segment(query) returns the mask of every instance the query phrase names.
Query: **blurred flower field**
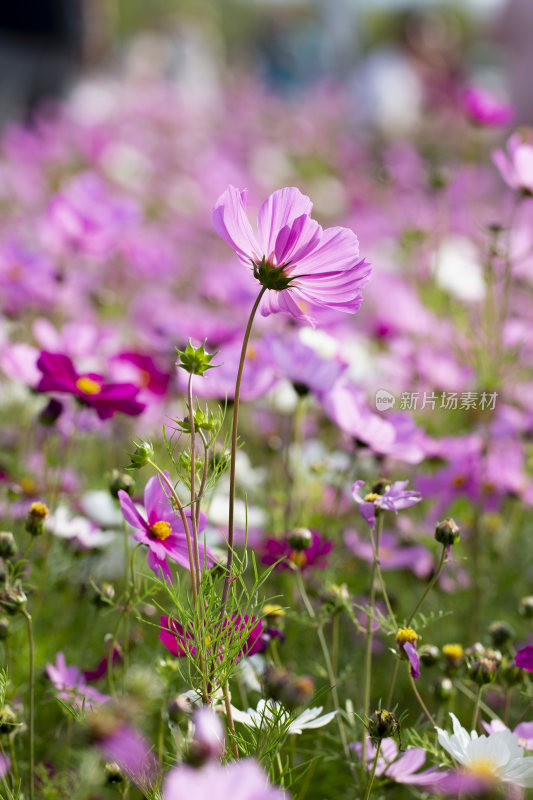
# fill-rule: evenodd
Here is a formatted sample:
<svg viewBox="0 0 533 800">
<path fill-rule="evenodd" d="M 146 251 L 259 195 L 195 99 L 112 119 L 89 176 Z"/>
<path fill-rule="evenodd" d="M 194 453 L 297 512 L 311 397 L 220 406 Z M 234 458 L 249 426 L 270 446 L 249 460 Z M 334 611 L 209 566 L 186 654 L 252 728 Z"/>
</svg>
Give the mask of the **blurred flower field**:
<svg viewBox="0 0 533 800">
<path fill-rule="evenodd" d="M 11 122 L 0 139 L 0 551 L 1 561 L 0 796 L 5 800 L 107 800 L 111 798 L 261 800 L 342 798 L 525 797 L 533 782 L 532 593 L 533 463 L 533 139 L 507 105 L 473 86 L 456 101 L 432 105 L 409 136 L 363 127 L 348 89 L 327 84 L 297 96 L 271 94 L 251 78 L 233 78 L 216 97 L 185 96 L 171 80 L 135 73 L 81 82 L 67 101 L 44 107 L 31 127 Z"/>
</svg>

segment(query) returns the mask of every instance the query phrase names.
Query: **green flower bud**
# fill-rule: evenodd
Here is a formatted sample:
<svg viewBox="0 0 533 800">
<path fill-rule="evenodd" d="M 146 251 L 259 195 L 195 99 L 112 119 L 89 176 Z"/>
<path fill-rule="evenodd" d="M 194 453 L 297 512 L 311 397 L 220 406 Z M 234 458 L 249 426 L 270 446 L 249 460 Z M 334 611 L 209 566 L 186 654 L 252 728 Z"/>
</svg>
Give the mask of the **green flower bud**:
<svg viewBox="0 0 533 800">
<path fill-rule="evenodd" d="M 105 582 L 99 586 L 93 585 L 95 589 L 95 594 L 92 601 L 97 608 L 104 608 L 113 606 L 113 601 L 115 597 L 115 589 L 112 584 Z"/>
<path fill-rule="evenodd" d="M 17 725 L 17 719 L 15 713 L 9 705 L 5 705 L 0 711 L 0 734 L 10 734 Z"/>
<path fill-rule="evenodd" d="M 25 523 L 26 532 L 35 537 L 40 535 L 45 531 L 44 522 L 49 513 L 48 507 L 43 502 L 33 502 L 30 507 Z"/>
<path fill-rule="evenodd" d="M 388 738 L 399 732 L 399 723 L 397 718 L 391 711 L 383 710 L 376 710 L 368 720 L 368 730 L 372 743 L 376 744 L 385 738 Z"/>
<path fill-rule="evenodd" d="M 117 469 L 113 469 L 109 477 L 109 489 L 111 496 L 118 500 L 118 492 L 122 490 L 131 496 L 133 495 L 135 486 L 135 481 L 132 476 Z"/>
<path fill-rule="evenodd" d="M 419 656 L 420 660 L 425 666 L 430 667 L 435 665 L 439 661 L 440 655 L 440 651 L 438 647 L 434 645 L 428 644 L 422 647 L 419 652 Z"/>
<path fill-rule="evenodd" d="M 494 646 L 501 646 L 507 642 L 515 636 L 515 632 L 509 624 L 503 621 L 494 621 L 489 628 L 489 633 Z"/>
<path fill-rule="evenodd" d="M 504 658 L 501 663 L 498 672 L 499 680 L 507 686 L 515 686 L 523 682 L 526 672 L 525 670 L 517 666 L 507 658 Z"/>
<path fill-rule="evenodd" d="M 435 682 L 434 687 L 434 693 L 437 700 L 441 702 L 445 702 L 451 698 L 454 692 L 453 684 L 450 678 L 444 677 Z"/>
<path fill-rule="evenodd" d="M 482 656 L 472 662 L 469 666 L 469 675 L 472 680 L 479 685 L 483 685 L 491 683 L 495 680 L 498 665 L 493 659 Z"/>
<path fill-rule="evenodd" d="M 306 528 L 296 528 L 289 531 L 287 538 L 289 544 L 291 548 L 298 551 L 302 551 L 310 548 L 312 544 L 312 534 L 310 530 Z"/>
<path fill-rule="evenodd" d="M 523 616 L 527 618 L 533 618 L 533 596 L 524 596 L 520 601 L 519 609 L 519 613 Z"/>
<path fill-rule="evenodd" d="M 115 762 L 108 762 L 105 764 L 106 782 L 111 785 L 114 785 L 123 783 L 125 779 L 119 765 Z"/>
<path fill-rule="evenodd" d="M 210 354 L 206 352 L 205 347 L 206 339 L 198 348 L 194 348 L 190 339 L 184 351 L 177 350 L 178 359 L 175 365 L 182 368 L 187 372 L 191 374 L 203 375 L 205 371 L 216 366 L 210 363 L 216 353 Z"/>
<path fill-rule="evenodd" d="M 134 442 L 136 448 L 134 452 L 129 454 L 130 458 L 130 464 L 127 466 L 131 469 L 138 469 L 148 464 L 148 462 L 154 458 L 154 452 L 153 445 L 147 441 L 142 440 L 139 442 Z"/>
<path fill-rule="evenodd" d="M 14 615 L 25 607 L 27 600 L 26 596 L 20 587 L 10 587 L 1 592 L 0 593 L 0 608 L 3 608 L 9 615 Z"/>
<path fill-rule="evenodd" d="M 438 523 L 435 530 L 435 540 L 445 546 L 451 546 L 460 541 L 460 530 L 459 528 L 453 519 L 447 519 Z"/>
<path fill-rule="evenodd" d="M 4 531 L 0 531 L 0 557 L 1 557 L 7 560 L 11 559 L 15 555 L 17 551 L 17 547 L 15 539 L 11 532 Z"/>
</svg>

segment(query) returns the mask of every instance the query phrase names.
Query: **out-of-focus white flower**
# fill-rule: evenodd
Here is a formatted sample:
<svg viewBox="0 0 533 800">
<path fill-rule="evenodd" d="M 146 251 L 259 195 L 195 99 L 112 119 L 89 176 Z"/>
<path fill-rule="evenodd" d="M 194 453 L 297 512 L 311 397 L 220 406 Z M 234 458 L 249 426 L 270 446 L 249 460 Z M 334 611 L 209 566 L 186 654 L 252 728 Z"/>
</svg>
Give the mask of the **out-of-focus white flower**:
<svg viewBox="0 0 533 800">
<path fill-rule="evenodd" d="M 295 718 L 291 719 L 290 712 L 278 701 L 260 699 L 256 710 L 250 708 L 245 712 L 231 706 L 233 719 L 247 726 L 256 728 L 277 726 L 284 727 L 288 734 L 301 734 L 303 730 L 319 728 L 328 724 L 335 717 L 336 711 L 320 716 L 323 706 L 307 709 Z"/>
<path fill-rule="evenodd" d="M 524 787 L 533 787 L 533 757 L 526 757 L 517 736 L 507 730 L 499 730 L 488 735 L 479 736 L 475 730 L 469 733 L 463 728 L 455 715 L 450 713 L 453 724 L 453 735 L 441 729 L 436 728 L 440 745 L 471 775 Z"/>
<path fill-rule="evenodd" d="M 84 517 L 80 516 L 72 516 L 68 509 L 64 506 L 59 506 L 54 513 L 49 516 L 46 522 L 47 529 L 54 535 L 64 539 L 73 540 L 81 547 L 85 549 L 104 547 L 110 544 L 114 538 L 114 534 L 100 530 L 96 525 Z"/>
<path fill-rule="evenodd" d="M 450 236 L 444 240 L 434 255 L 432 264 L 437 284 L 460 300 L 475 302 L 483 299 L 486 291 L 482 268 L 479 259 L 479 255 L 475 246 L 468 238 L 461 236 Z"/>
</svg>

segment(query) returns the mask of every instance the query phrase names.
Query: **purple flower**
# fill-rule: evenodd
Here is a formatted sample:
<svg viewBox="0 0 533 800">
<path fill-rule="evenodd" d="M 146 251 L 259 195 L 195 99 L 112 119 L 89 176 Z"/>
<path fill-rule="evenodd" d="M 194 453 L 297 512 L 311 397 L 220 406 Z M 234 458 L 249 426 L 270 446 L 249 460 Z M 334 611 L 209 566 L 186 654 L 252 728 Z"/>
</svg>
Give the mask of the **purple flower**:
<svg viewBox="0 0 533 800">
<path fill-rule="evenodd" d="M 93 710 L 95 706 L 109 702 L 112 698 L 99 692 L 86 684 L 86 680 L 81 670 L 75 666 L 67 666 L 63 652 L 57 652 L 56 663 L 47 665 L 46 670 L 47 675 L 58 692 L 60 698 L 80 707 L 84 704 L 89 710 Z"/>
<path fill-rule="evenodd" d="M 527 646 L 517 651 L 515 659 L 516 666 L 527 670 L 528 671 L 533 672 L 533 646 Z"/>
<path fill-rule="evenodd" d="M 186 568 L 190 568 L 187 539 L 183 522 L 174 512 L 169 498 L 165 492 L 158 477 L 154 476 L 147 482 L 144 493 L 144 503 L 147 519 L 142 516 L 127 493 L 121 490 L 117 493 L 124 518 L 135 530 L 134 539 L 148 546 L 148 564 L 153 571 L 172 582 L 172 575 L 167 557 Z M 212 557 L 199 542 L 200 567 L 204 564 L 206 557 L 209 564 L 213 563 Z M 205 528 L 206 520 L 205 515 L 200 515 L 200 532 Z M 190 528 L 190 510 L 187 514 Z"/>
<path fill-rule="evenodd" d="M 219 716 L 213 712 L 210 708 L 204 706 L 196 711 L 193 716 L 194 730 L 194 752 L 200 755 L 204 758 L 211 758 L 216 759 L 222 757 L 225 747 L 225 739 L 224 730 Z"/>
<path fill-rule="evenodd" d="M 472 86 L 464 90 L 462 97 L 462 101 L 463 107 L 468 117 L 476 124 L 493 127 L 509 125 L 513 121 L 515 114 L 514 109 L 510 106 L 503 103 L 485 89 Z"/>
<path fill-rule="evenodd" d="M 409 659 L 410 665 L 411 676 L 416 679 L 420 678 L 420 659 L 416 649 L 415 645 L 409 642 L 407 642 L 403 645 L 403 649 Z"/>
<path fill-rule="evenodd" d="M 364 485 L 364 481 L 357 481 L 353 484 L 352 493 L 355 500 L 360 506 L 360 513 L 372 530 L 375 526 L 375 517 L 376 509 L 393 511 L 395 513 L 416 504 L 422 500 L 421 494 L 416 491 L 405 491 L 408 481 L 396 481 L 392 485 L 388 485 L 382 494 L 371 492 L 362 496 L 359 493 L 359 489 Z"/>
<path fill-rule="evenodd" d="M 349 229 L 338 227 L 323 230 L 317 222 L 311 219 L 312 202 L 296 188 L 290 187 L 276 191 L 264 202 L 259 211 L 257 236 L 253 231 L 246 215 L 246 191 L 229 186 L 216 202 L 212 216 L 213 224 L 217 232 L 234 250 L 241 262 L 252 269 L 255 277 L 267 288 L 260 307 L 263 316 L 283 310 L 297 319 L 314 324 L 313 315 L 319 308 L 328 308 L 349 313 L 356 313 L 363 299 L 360 290 L 368 281 L 371 269 L 369 264 L 360 256 L 357 236 Z"/>
<path fill-rule="evenodd" d="M 267 539 L 263 545 L 264 551 L 260 561 L 267 565 L 272 565 L 279 561 L 275 569 L 292 570 L 297 565 L 302 572 L 311 567 L 324 568 L 326 564 L 326 558 L 332 549 L 333 544 L 323 539 L 317 531 L 311 531 L 312 541 L 310 547 L 304 550 L 297 550 L 291 547 L 288 541 L 271 538 Z"/>
<path fill-rule="evenodd" d="M 411 570 L 417 577 L 422 578 L 428 577 L 434 566 L 434 559 L 431 553 L 424 547 L 420 545 L 398 543 L 396 537 L 391 533 L 384 531 L 381 536 L 379 554 L 381 570 L 406 569 Z M 347 530 L 344 535 L 344 542 L 357 557 L 372 564 L 374 557 L 370 541 L 361 539 L 355 530 Z"/>
<path fill-rule="evenodd" d="M 55 392 L 71 394 L 84 404 L 94 409 L 100 419 L 109 419 L 117 412 L 133 416 L 140 415 L 146 406 L 135 399 L 140 389 L 129 383 L 107 383 L 101 375 L 95 373 L 79 374 L 76 370 L 72 361 L 67 355 L 42 351 L 37 361 L 37 366 L 41 372 L 42 376 L 36 388 L 40 392 Z"/>
<path fill-rule="evenodd" d="M 255 761 L 247 758 L 224 766 L 211 761 L 199 770 L 183 765 L 173 769 L 167 775 L 163 789 L 163 800 L 182 800 L 182 798 L 194 798 L 194 800 L 247 800 L 287 800 L 287 795 L 279 788 L 270 786 L 266 775 Z"/>
<path fill-rule="evenodd" d="M 440 772 L 435 768 L 427 769 L 421 772 L 417 772 L 425 762 L 426 754 L 424 750 L 419 748 L 409 748 L 398 757 L 398 746 L 393 738 L 384 738 L 381 743 L 381 748 L 377 763 L 376 775 L 385 777 L 398 783 L 423 786 L 439 782 L 447 773 Z M 376 747 L 368 738 L 365 754 L 365 765 L 368 770 L 372 768 L 376 753 Z M 361 756 L 362 746 L 359 742 L 350 746 Z"/>
<path fill-rule="evenodd" d="M 528 142 L 524 141 L 520 134 L 515 133 L 509 139 L 507 145 L 507 153 L 502 150 L 493 151 L 492 160 L 499 170 L 504 181 L 512 188 L 528 194 L 533 194 L 533 146 Z"/>
<path fill-rule="evenodd" d="M 127 723 L 121 723 L 111 732 L 100 739 L 99 748 L 107 760 L 116 762 L 119 766 L 138 787 L 147 790 L 154 785 L 158 777 L 159 766 L 151 750 L 151 746 L 142 733 Z"/>
</svg>

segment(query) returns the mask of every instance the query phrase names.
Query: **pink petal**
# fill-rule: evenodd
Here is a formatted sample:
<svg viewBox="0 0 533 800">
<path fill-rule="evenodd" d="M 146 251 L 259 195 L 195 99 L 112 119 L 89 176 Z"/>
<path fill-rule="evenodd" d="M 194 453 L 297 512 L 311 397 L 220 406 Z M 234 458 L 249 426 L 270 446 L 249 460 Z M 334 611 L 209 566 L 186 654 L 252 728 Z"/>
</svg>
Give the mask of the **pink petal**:
<svg viewBox="0 0 533 800">
<path fill-rule="evenodd" d="M 302 194 L 296 187 L 286 187 L 273 193 L 262 205 L 258 214 L 258 226 L 259 238 L 262 248 L 262 252 L 268 257 L 274 250 L 278 235 L 282 229 L 298 217 L 311 214 L 313 205 L 309 198 Z"/>
</svg>

